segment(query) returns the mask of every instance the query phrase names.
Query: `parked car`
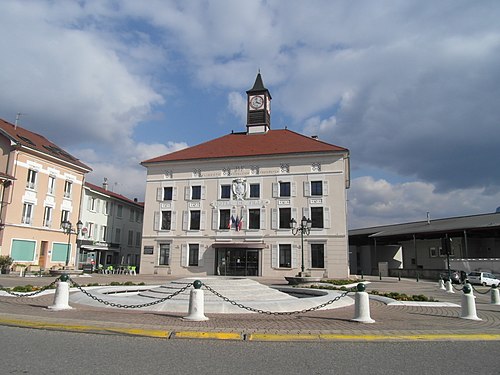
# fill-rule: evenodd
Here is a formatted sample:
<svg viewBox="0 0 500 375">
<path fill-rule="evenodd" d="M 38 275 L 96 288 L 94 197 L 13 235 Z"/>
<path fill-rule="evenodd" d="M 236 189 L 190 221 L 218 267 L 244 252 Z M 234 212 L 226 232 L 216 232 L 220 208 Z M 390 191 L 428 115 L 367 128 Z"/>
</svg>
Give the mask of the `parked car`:
<svg viewBox="0 0 500 375">
<path fill-rule="evenodd" d="M 458 284 L 462 283 L 463 280 L 465 280 L 466 273 L 464 271 L 450 270 L 450 278 L 452 283 L 454 284 Z M 445 282 L 449 280 L 448 273 L 448 271 L 446 271 L 442 273 L 441 272 L 440 276 Z"/>
<path fill-rule="evenodd" d="M 470 272 L 468 275 L 468 279 L 471 284 L 476 284 L 486 286 L 490 286 L 494 285 L 498 287 L 500 284 L 500 280 L 493 275 L 493 274 L 486 272 Z"/>
</svg>

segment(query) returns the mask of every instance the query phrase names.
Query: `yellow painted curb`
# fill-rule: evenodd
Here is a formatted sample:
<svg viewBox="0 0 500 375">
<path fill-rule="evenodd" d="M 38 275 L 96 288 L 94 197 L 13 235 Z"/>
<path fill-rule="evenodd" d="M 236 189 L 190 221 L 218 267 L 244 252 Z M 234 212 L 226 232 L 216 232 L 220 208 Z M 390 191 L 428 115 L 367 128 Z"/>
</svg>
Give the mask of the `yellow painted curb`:
<svg viewBox="0 0 500 375">
<path fill-rule="evenodd" d="M 500 334 L 412 334 L 406 335 L 362 334 L 357 335 L 343 334 L 260 334 L 256 333 L 247 335 L 247 340 L 252 341 L 312 341 L 319 340 L 342 341 L 428 341 L 500 341 Z"/>
<path fill-rule="evenodd" d="M 201 339 L 209 339 L 230 340 L 242 340 L 242 335 L 239 333 L 215 332 L 208 332 L 186 331 L 182 331 L 178 332 L 174 332 L 171 337 L 174 338 L 178 338 Z"/>
<path fill-rule="evenodd" d="M 247 340 L 252 341 L 300 341 L 317 340 L 321 339 L 319 334 L 263 334 L 255 333 L 247 335 Z"/>
<path fill-rule="evenodd" d="M 49 329 L 79 332 L 89 332 L 93 333 L 98 332 L 112 332 L 131 335 L 143 336 L 148 337 L 167 338 L 171 335 L 169 331 L 159 330 L 135 329 L 112 327 L 104 327 L 84 325 L 73 325 L 57 323 L 38 322 L 30 321 L 7 319 L 0 319 L 0 324 L 12 326 L 39 329 Z"/>
</svg>

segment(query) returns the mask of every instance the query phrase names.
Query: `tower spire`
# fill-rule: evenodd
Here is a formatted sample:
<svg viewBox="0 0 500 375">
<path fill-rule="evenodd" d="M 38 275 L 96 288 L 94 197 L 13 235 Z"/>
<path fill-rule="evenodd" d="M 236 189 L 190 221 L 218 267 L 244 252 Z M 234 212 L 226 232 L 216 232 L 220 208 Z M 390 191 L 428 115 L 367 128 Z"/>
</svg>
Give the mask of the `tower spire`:
<svg viewBox="0 0 500 375">
<path fill-rule="evenodd" d="M 270 128 L 270 110 L 271 96 L 269 90 L 264 85 L 261 74 L 259 69 L 256 79 L 252 88 L 246 91 L 247 95 L 247 134 L 256 133 L 266 133 Z"/>
</svg>

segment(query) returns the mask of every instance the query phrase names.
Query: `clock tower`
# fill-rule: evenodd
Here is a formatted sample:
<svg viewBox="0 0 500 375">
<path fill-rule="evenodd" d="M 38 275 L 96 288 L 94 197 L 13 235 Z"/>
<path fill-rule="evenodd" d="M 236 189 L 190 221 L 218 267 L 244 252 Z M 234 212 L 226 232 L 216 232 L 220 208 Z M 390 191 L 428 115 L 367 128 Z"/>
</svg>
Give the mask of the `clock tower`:
<svg viewBox="0 0 500 375">
<path fill-rule="evenodd" d="M 270 109 L 271 96 L 268 89 L 264 87 L 260 71 L 256 78 L 254 85 L 250 90 L 246 91 L 247 95 L 247 134 L 262 133 L 266 133 L 270 128 L 270 119 L 271 107 Z"/>
</svg>

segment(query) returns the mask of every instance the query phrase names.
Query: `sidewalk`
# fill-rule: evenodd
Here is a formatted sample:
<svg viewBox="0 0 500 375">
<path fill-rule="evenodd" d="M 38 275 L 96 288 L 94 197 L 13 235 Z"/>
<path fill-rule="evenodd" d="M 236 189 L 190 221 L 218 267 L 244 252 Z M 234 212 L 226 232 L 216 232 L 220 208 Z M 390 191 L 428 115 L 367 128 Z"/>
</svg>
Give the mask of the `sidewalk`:
<svg viewBox="0 0 500 375">
<path fill-rule="evenodd" d="M 370 282 L 366 291 L 395 292 L 428 296 L 443 302 L 456 303 L 458 307 L 444 307 L 428 303 L 413 305 L 388 305 L 384 299 L 370 298 L 370 311 L 375 323 L 371 324 L 353 322 L 354 305 L 332 310 L 323 310 L 287 316 L 267 314 L 205 314 L 210 320 L 202 322 L 185 321 L 181 318 L 187 315 L 187 305 L 185 314 L 131 309 L 116 309 L 95 307 L 70 303 L 72 310 L 54 311 L 45 308 L 54 302 L 54 293 L 33 297 L 0 297 L 0 325 L 95 333 L 135 335 L 170 339 L 181 338 L 207 338 L 257 341 L 274 340 L 285 340 L 296 341 L 303 340 L 372 341 L 417 340 L 500 340 L 500 306 L 489 304 L 490 295 L 475 293 L 477 314 L 481 321 L 460 319 L 462 292 L 458 291 L 452 294 L 439 290 L 436 282 L 421 281 L 387 278 L 365 277 L 364 281 Z M 74 280 L 79 284 L 120 282 L 131 281 L 137 284 L 143 282 L 149 285 L 161 285 L 174 278 L 151 276 L 98 275 Z M 28 284 L 42 286 L 50 284 L 55 278 L 23 278 L 1 275 L 0 285 L 9 287 Z M 285 280 L 254 279 L 266 285 L 286 284 Z M 478 288 L 484 292 L 488 288 Z"/>
</svg>

